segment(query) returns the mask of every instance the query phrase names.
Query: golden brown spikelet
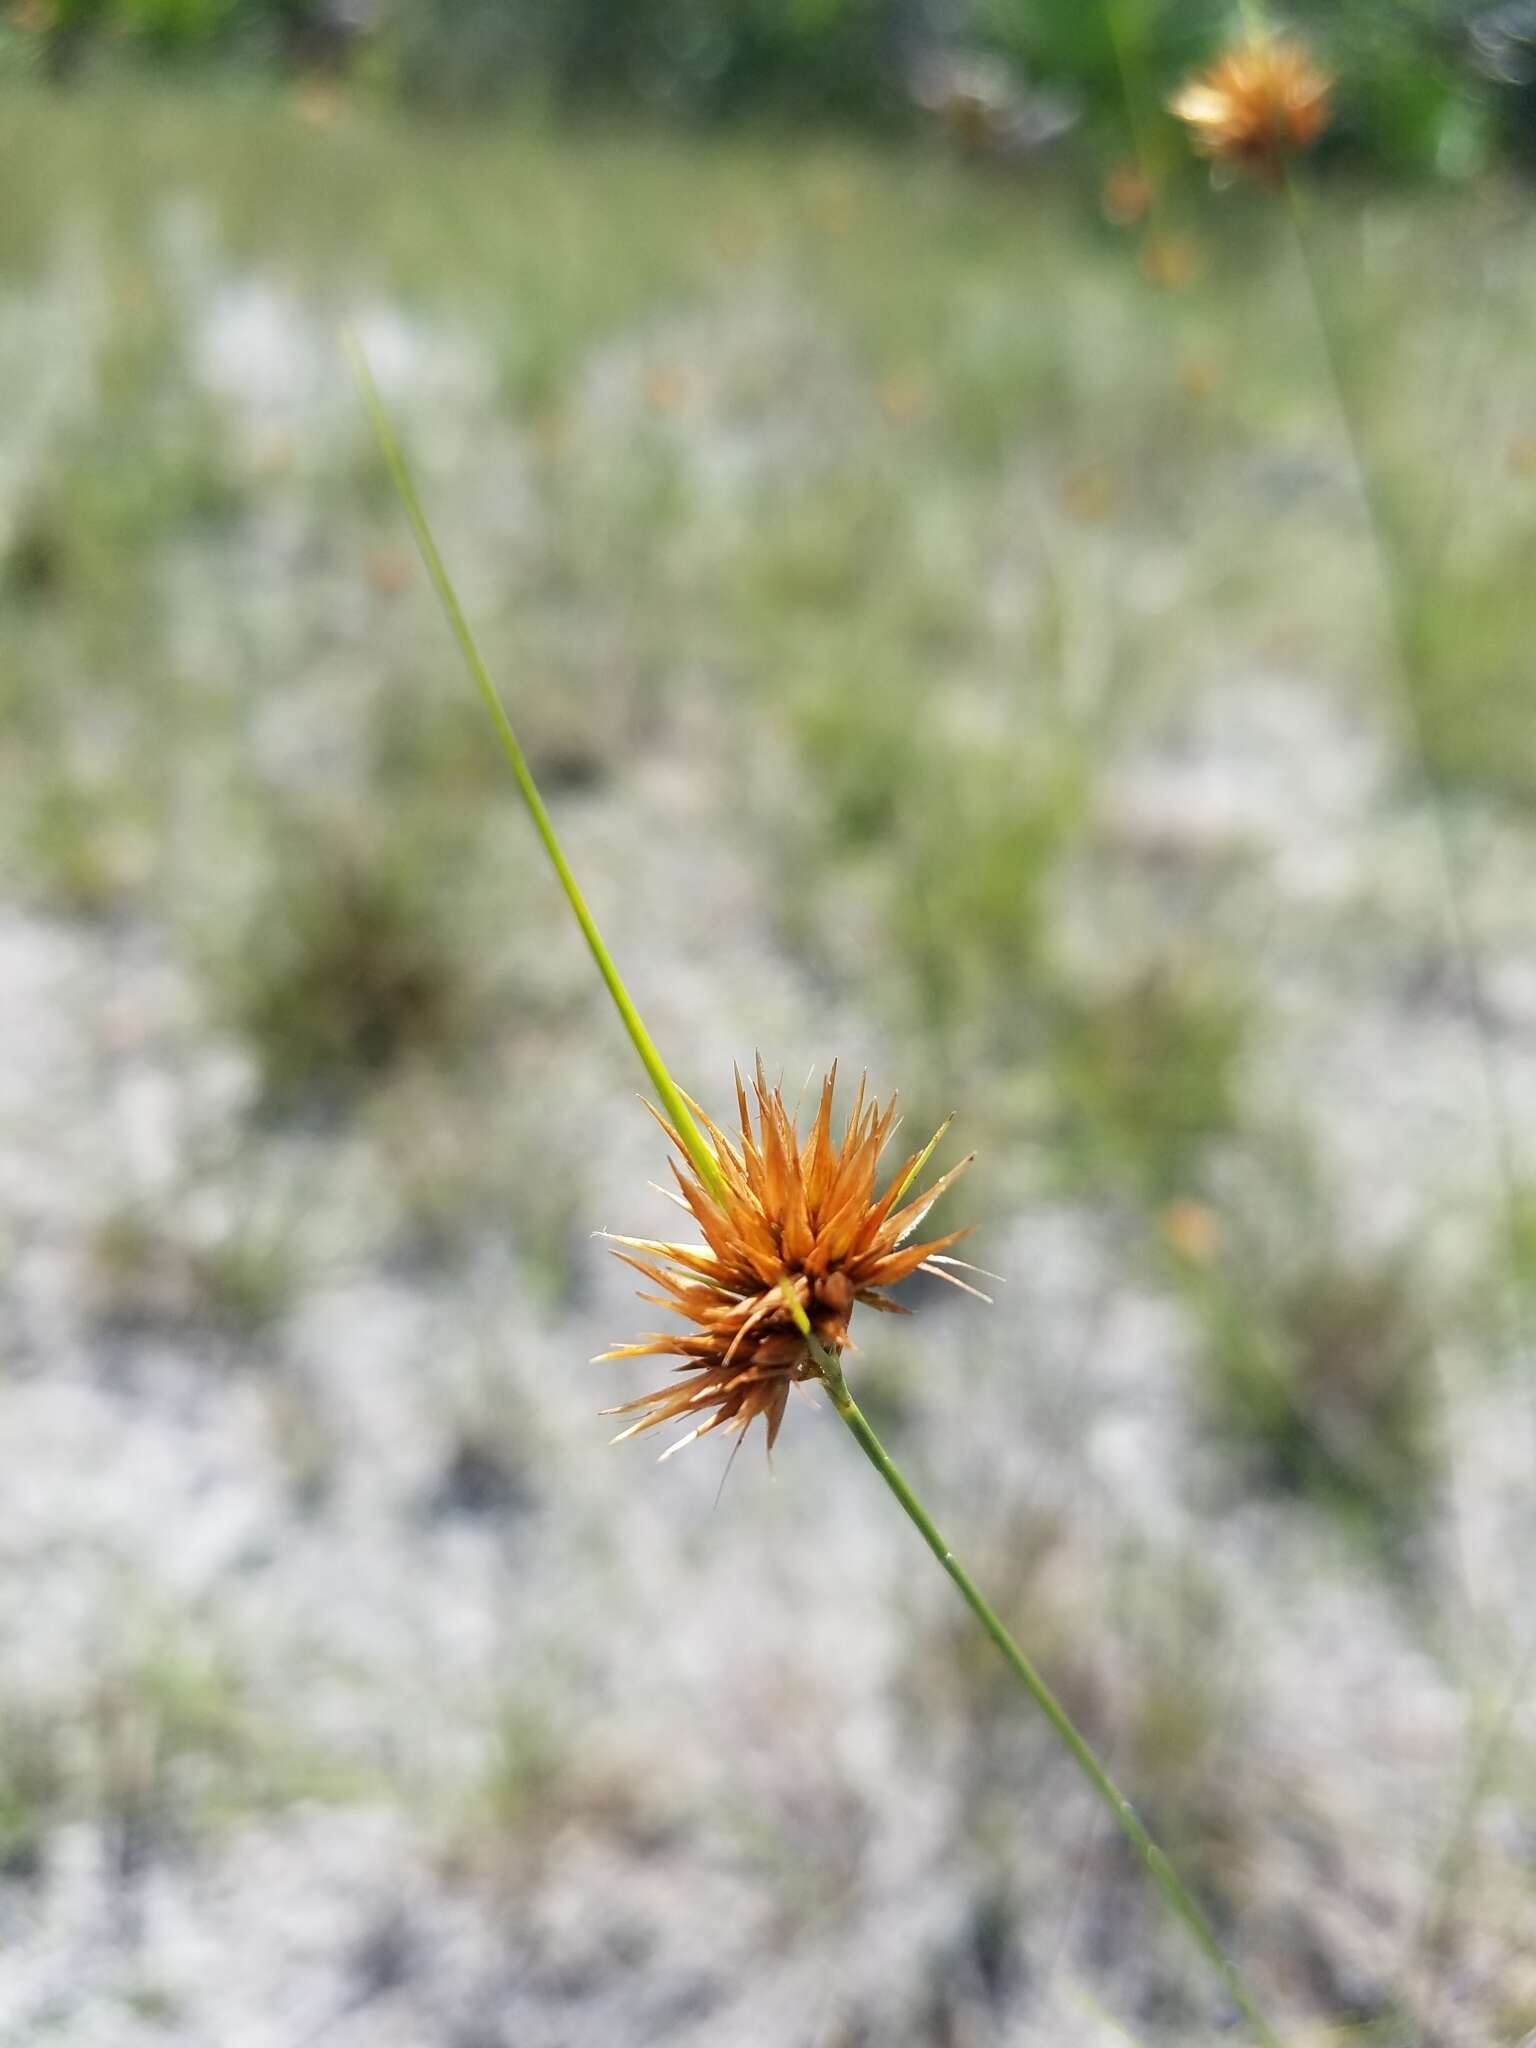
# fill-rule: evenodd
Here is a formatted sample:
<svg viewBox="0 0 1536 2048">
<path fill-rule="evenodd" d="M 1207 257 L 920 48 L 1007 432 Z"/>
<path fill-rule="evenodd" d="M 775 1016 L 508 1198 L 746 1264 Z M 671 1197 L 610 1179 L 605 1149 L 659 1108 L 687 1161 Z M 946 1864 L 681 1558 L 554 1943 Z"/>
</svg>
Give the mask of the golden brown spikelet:
<svg viewBox="0 0 1536 2048">
<path fill-rule="evenodd" d="M 884 1109 L 867 1097 L 863 1079 L 839 1140 L 831 1128 L 836 1065 L 825 1079 L 810 1130 L 803 1140 L 778 1088 L 769 1089 L 759 1060 L 751 1094 L 736 1073 L 740 1135 L 730 1138 L 690 1101 L 718 1162 L 726 1194 L 718 1204 L 702 1185 L 676 1132 L 660 1118 L 680 1157 L 671 1162 L 683 1201 L 704 1234 L 700 1245 L 618 1237 L 616 1253 L 662 1291 L 640 1296 L 684 1318 L 694 1328 L 617 1347 L 603 1357 L 673 1356 L 681 1360 L 675 1380 L 605 1413 L 639 1416 L 621 1434 L 626 1437 L 681 1418 L 695 1425 L 672 1449 L 725 1425 L 742 1433 L 761 1415 L 772 1449 L 793 1383 L 822 1376 L 785 1296 L 788 1289 L 823 1349 L 840 1356 L 854 1304 L 905 1314 L 883 1291 L 923 1269 L 972 1292 L 942 1257 L 964 1230 L 913 1246 L 905 1243 L 937 1199 L 971 1162 L 967 1158 L 910 1201 L 906 1197 L 948 1125 L 903 1164 L 877 1196 L 880 1154 L 896 1123 L 894 1097 Z"/>
<path fill-rule="evenodd" d="M 1233 47 L 1218 62 L 1189 81 L 1170 103 L 1172 112 L 1192 129 L 1194 147 L 1205 155 L 1277 182 L 1285 159 L 1311 146 L 1328 122 L 1331 81 L 1300 41 L 1257 35 Z"/>
</svg>

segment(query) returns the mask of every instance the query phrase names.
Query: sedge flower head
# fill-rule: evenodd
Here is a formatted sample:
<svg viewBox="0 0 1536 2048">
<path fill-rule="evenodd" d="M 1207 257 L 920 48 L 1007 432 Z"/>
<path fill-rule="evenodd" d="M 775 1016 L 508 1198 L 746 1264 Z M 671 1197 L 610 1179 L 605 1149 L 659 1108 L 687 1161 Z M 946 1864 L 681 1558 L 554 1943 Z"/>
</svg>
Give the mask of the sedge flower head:
<svg viewBox="0 0 1536 2048">
<path fill-rule="evenodd" d="M 617 1237 L 617 1254 L 663 1291 L 640 1296 L 681 1317 L 690 1328 L 616 1347 L 605 1359 L 666 1355 L 680 1360 L 672 1381 L 605 1413 L 637 1415 L 622 1438 L 680 1419 L 694 1425 L 668 1452 L 723 1426 L 741 1434 L 761 1416 L 771 1451 L 794 1383 L 827 1376 L 812 1344 L 836 1361 L 849 1344 L 848 1327 L 855 1304 L 890 1313 L 908 1313 L 885 1290 L 921 1270 L 973 1292 L 944 1255 L 964 1229 L 916 1244 L 908 1243 L 934 1202 L 971 1162 L 969 1157 L 917 1195 L 911 1191 L 947 1126 L 895 1171 L 879 1193 L 880 1156 L 897 1123 L 895 1098 L 882 1109 L 861 1084 L 839 1139 L 832 1134 L 835 1065 L 825 1080 L 816 1112 L 804 1139 L 778 1088 L 769 1090 L 759 1061 L 751 1095 L 736 1075 L 739 1135 L 729 1136 L 689 1102 L 714 1152 L 723 1189 L 718 1201 L 703 1185 L 677 1132 L 661 1120 L 680 1157 L 671 1162 L 682 1202 L 698 1224 L 702 1245 Z"/>
<path fill-rule="evenodd" d="M 1299 41 L 1258 35 L 1234 47 L 1212 66 L 1189 81 L 1170 103 L 1172 112 L 1191 129 L 1195 149 L 1221 163 L 1277 181 L 1285 159 L 1309 147 L 1328 123 L 1331 80 Z"/>
</svg>

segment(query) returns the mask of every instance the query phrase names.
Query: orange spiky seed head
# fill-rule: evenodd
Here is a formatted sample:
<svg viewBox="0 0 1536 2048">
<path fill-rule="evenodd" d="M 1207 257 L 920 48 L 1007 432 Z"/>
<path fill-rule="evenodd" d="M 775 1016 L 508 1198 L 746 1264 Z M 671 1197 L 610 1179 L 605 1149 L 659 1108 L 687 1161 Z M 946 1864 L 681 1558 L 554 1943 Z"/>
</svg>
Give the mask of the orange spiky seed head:
<svg viewBox="0 0 1536 2048">
<path fill-rule="evenodd" d="M 1331 80 L 1298 40 L 1257 35 L 1233 47 L 1210 68 L 1190 79 L 1170 103 L 1171 111 L 1191 129 L 1194 148 L 1210 157 L 1278 183 L 1285 159 L 1309 147 L 1328 123 Z"/>
<path fill-rule="evenodd" d="M 879 1157 L 896 1124 L 894 1097 L 883 1110 L 861 1083 L 839 1140 L 833 1140 L 832 1119 L 836 1066 L 827 1074 L 810 1130 L 803 1140 L 778 1088 L 769 1089 L 759 1060 L 751 1094 L 736 1074 L 740 1135 L 732 1139 L 689 1101 L 715 1153 L 725 1191 L 718 1203 L 702 1185 L 675 1130 L 659 1117 L 679 1156 L 671 1162 L 681 1198 L 705 1237 L 702 1246 L 618 1237 L 617 1254 L 663 1291 L 640 1296 L 682 1317 L 693 1328 L 616 1347 L 603 1357 L 673 1356 L 680 1360 L 675 1380 L 606 1412 L 639 1416 L 620 1435 L 627 1437 L 682 1418 L 695 1425 L 671 1450 L 723 1426 L 742 1433 L 760 1416 L 772 1449 L 793 1383 L 825 1377 L 789 1298 L 824 1351 L 840 1358 L 855 1303 L 890 1313 L 906 1313 L 884 1290 L 924 1269 L 973 1293 L 943 1258 L 964 1229 L 915 1245 L 906 1242 L 933 1204 L 971 1162 L 969 1157 L 912 1200 L 907 1195 L 948 1126 L 902 1165 L 878 1195 Z"/>
</svg>

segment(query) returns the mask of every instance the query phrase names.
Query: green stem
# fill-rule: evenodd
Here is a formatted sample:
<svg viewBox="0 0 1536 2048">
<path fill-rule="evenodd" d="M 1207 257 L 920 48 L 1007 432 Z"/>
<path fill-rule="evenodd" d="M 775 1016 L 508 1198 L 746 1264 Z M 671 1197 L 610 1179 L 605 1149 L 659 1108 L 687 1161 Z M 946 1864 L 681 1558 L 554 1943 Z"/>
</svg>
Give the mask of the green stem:
<svg viewBox="0 0 1536 2048">
<path fill-rule="evenodd" d="M 1160 150 L 1145 112 L 1150 95 L 1142 88 L 1146 68 L 1144 38 L 1134 33 L 1126 14 L 1127 0 L 1105 0 L 1106 24 L 1127 117 L 1133 153 L 1148 193 L 1148 221 L 1153 230 L 1161 231 L 1164 208 L 1164 152 Z M 1144 27 L 1144 15 L 1138 25 Z"/>
<path fill-rule="evenodd" d="M 710 1195 L 723 1206 L 726 1191 L 716 1161 L 651 1038 L 607 948 L 568 863 L 501 698 L 487 670 L 430 527 L 362 349 L 354 336 L 344 332 L 342 338 L 382 453 L 410 523 L 422 559 L 471 676 L 485 704 L 535 828 L 620 1017 L 671 1124 Z"/>
<path fill-rule="evenodd" d="M 1164 1899 L 1218 1974 L 1263 2048 L 1279 2048 L 1278 2039 L 1204 1913 L 1130 1803 L 1039 1671 L 1025 1654 L 958 1560 L 854 1399 L 846 1383 L 839 1358 L 810 1335 L 808 1320 L 802 1324 L 834 1407 L 868 1460 L 875 1468 L 957 1590 L 1145 1866 Z M 803 1311 L 791 1298 L 797 1324 L 802 1323 Z"/>
</svg>

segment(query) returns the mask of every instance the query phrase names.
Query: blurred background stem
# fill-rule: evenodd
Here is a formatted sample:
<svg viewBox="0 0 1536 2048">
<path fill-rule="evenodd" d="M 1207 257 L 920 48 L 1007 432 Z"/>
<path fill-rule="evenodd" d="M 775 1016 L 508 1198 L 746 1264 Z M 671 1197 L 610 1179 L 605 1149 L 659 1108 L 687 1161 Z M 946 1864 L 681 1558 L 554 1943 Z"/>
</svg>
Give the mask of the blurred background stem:
<svg viewBox="0 0 1536 2048">
<path fill-rule="evenodd" d="M 1521 1350 L 1514 1291 L 1524 1246 L 1521 1180 L 1511 1110 L 1468 902 L 1468 880 L 1451 798 L 1437 763 L 1426 710 L 1426 678 L 1421 668 L 1419 624 L 1434 566 L 1429 556 L 1451 515 L 1449 482 L 1438 520 L 1421 549 L 1413 550 L 1393 518 L 1380 470 L 1372 456 L 1336 310 L 1324 279 L 1306 191 L 1294 169 L 1288 166 L 1284 183 L 1294 236 L 1357 482 L 1379 574 L 1397 676 L 1432 821 L 1450 944 L 1467 1011 L 1487 1114 L 1489 1143 L 1508 1271 L 1499 1306 L 1506 1360 Z M 1524 1693 L 1536 1645 L 1528 1644 L 1514 1655 L 1515 1675 L 1508 1685 L 1485 1686 L 1474 1677 L 1474 1706 L 1462 1790 L 1427 1893 L 1416 1940 L 1420 1959 L 1433 1953 L 1444 1924 L 1446 1901 L 1461 1872 L 1476 1819 L 1501 1755 L 1511 1740 L 1515 1704 Z M 1485 1628 L 1469 1586 L 1465 1592 L 1479 1636 Z"/>
</svg>

